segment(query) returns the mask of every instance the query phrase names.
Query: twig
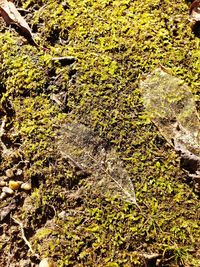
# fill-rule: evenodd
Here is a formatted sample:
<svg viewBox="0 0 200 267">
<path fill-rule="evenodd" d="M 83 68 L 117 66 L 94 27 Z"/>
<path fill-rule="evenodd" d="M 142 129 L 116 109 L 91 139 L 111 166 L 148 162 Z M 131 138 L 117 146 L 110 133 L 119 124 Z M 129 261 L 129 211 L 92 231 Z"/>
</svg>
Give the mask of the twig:
<svg viewBox="0 0 200 267">
<path fill-rule="evenodd" d="M 7 119 L 6 115 L 2 120 L 2 123 L 0 127 L 0 141 L 2 148 L 3 149 L 2 154 L 10 154 L 10 150 L 8 149 L 7 148 L 5 144 L 4 144 L 2 140 L 2 136 L 4 135 L 5 131 L 5 127 Z"/>
<path fill-rule="evenodd" d="M 31 13 L 31 11 L 27 9 L 19 8 L 16 9 L 20 12 Z"/>
<path fill-rule="evenodd" d="M 21 233 L 22 235 L 22 239 L 23 239 L 25 243 L 28 247 L 32 254 L 38 258 L 39 260 L 39 255 L 35 253 L 31 246 L 30 242 L 28 241 L 25 235 L 23 224 L 19 221 L 13 217 L 11 215 L 11 217 L 14 221 L 16 223 L 20 226 Z"/>
<path fill-rule="evenodd" d="M 4 117 L 2 121 L 2 123 L 0 127 L 0 139 L 2 137 L 5 131 L 6 117 Z"/>
<path fill-rule="evenodd" d="M 72 56 L 67 56 L 69 57 L 56 57 L 52 58 L 52 61 L 56 61 L 61 62 L 59 63 L 63 66 L 70 65 L 74 63 L 76 59 Z"/>
<path fill-rule="evenodd" d="M 138 254 L 141 258 L 142 257 L 147 260 L 151 260 L 156 259 L 161 257 L 163 255 L 156 253 L 149 254 L 145 253 L 140 253 Z"/>
</svg>

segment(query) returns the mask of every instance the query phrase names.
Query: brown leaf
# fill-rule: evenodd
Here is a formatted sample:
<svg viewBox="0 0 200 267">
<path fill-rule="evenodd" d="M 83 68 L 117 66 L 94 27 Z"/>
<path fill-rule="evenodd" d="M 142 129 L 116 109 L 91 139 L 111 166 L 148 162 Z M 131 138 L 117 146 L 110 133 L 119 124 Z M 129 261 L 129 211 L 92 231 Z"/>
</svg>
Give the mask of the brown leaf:
<svg viewBox="0 0 200 267">
<path fill-rule="evenodd" d="M 197 22 L 195 21 L 200 21 L 200 2 L 199 0 L 195 0 L 195 2 L 194 0 L 190 7 L 189 13 L 190 17 L 190 21 Z"/>
<path fill-rule="evenodd" d="M 8 25 L 13 24 L 18 26 L 21 31 L 21 34 L 27 39 L 36 45 L 35 41 L 34 41 L 32 32 L 28 24 L 25 20 L 20 14 L 17 9 L 12 0 L 0 0 L 0 13 L 3 18 Z"/>
</svg>

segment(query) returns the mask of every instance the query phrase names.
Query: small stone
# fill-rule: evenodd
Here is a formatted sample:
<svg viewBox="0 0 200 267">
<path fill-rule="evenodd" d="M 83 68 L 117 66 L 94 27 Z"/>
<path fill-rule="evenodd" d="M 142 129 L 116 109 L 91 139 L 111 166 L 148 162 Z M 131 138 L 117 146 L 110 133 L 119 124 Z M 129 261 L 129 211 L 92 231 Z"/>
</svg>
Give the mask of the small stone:
<svg viewBox="0 0 200 267">
<path fill-rule="evenodd" d="M 56 267 L 56 264 L 55 266 L 54 262 L 47 258 L 44 259 L 40 261 L 42 262 L 39 263 L 39 267 Z"/>
<path fill-rule="evenodd" d="M 27 182 L 25 184 L 24 182 L 21 186 L 21 189 L 28 191 L 31 190 L 32 186 L 31 187 L 31 183 Z"/>
<path fill-rule="evenodd" d="M 6 176 L 10 178 L 12 178 L 14 175 L 14 173 L 12 169 L 7 169 L 5 172 Z"/>
<path fill-rule="evenodd" d="M 31 266 L 31 261 L 29 260 L 21 260 L 20 262 L 20 266 L 23 267 L 31 267 L 32 265 Z"/>
<path fill-rule="evenodd" d="M 20 188 L 21 182 L 20 181 L 16 181 L 10 180 L 9 183 L 9 188 L 13 190 L 16 190 Z"/>
<path fill-rule="evenodd" d="M 9 195 L 15 194 L 14 193 L 14 192 L 11 188 L 7 187 L 3 187 L 2 190 L 4 192 Z"/>
<path fill-rule="evenodd" d="M 65 219 L 65 218 L 67 215 L 68 214 L 64 211 L 63 211 L 59 213 L 58 216 L 60 219 Z"/>
<path fill-rule="evenodd" d="M 2 200 L 6 198 L 7 196 L 8 195 L 4 192 L 3 191 L 0 195 L 0 200 Z"/>
<path fill-rule="evenodd" d="M 21 176 L 23 172 L 23 170 L 21 169 L 17 169 L 16 172 L 16 176 Z"/>
<path fill-rule="evenodd" d="M 0 186 L 2 187 L 7 185 L 8 184 L 4 181 L 0 181 Z"/>
<path fill-rule="evenodd" d="M 3 181 L 8 181 L 9 178 L 6 176 L 1 176 L 0 179 Z"/>
</svg>

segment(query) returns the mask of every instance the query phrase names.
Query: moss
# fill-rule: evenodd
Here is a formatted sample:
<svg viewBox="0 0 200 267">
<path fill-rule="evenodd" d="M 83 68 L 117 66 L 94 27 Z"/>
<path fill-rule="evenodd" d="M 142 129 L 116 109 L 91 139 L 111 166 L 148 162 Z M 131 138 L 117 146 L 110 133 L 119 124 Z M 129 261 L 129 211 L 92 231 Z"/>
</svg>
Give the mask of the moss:
<svg viewBox="0 0 200 267">
<path fill-rule="evenodd" d="M 161 255 L 160 266 L 199 266 L 200 257 L 199 244 L 199 213 L 200 205 L 198 197 L 193 193 L 192 186 L 179 166 L 178 156 L 167 144 L 145 113 L 138 85 L 141 76 L 152 70 L 160 64 L 170 69 L 173 74 L 183 79 L 191 88 L 197 100 L 199 91 L 199 40 L 192 31 L 191 25 L 188 21 L 188 7 L 185 1 L 132 1 L 128 0 L 96 1 L 87 0 L 81 1 L 36 1 L 28 0 L 23 2 L 23 8 L 33 11 L 26 18 L 37 35 L 37 42 L 49 49 L 44 51 L 23 43 L 24 41 L 14 30 L 6 28 L 4 24 L 0 24 L 0 56 L 1 90 L 0 95 L 3 108 L 1 119 L 6 113 L 8 118 L 6 133 L 8 144 L 19 156 L 15 162 L 13 154 L 1 157 L 1 175 L 9 167 L 14 167 L 21 162 L 25 180 L 31 179 L 36 191 L 32 196 L 31 209 L 18 210 L 18 215 L 29 220 L 23 221 L 32 231 L 30 242 L 41 256 L 51 256 L 58 262 L 58 266 L 147 266 L 142 253 L 157 253 Z M 140 210 L 136 206 L 125 203 L 115 197 L 101 196 L 98 192 L 82 197 L 77 194 L 72 196 L 81 182 L 87 187 L 87 179 L 81 181 L 73 188 L 73 180 L 79 181 L 77 174 L 69 164 L 63 161 L 56 149 L 55 136 L 56 130 L 68 121 L 75 120 L 89 127 L 116 149 L 133 181 Z M 66 93 L 66 115 L 50 98 L 52 93 Z M 49 236 L 34 236 L 35 231 L 46 225 L 50 219 L 55 227 Z M 51 59 L 58 56 L 75 56 L 76 62 L 72 65 L 63 67 L 59 62 L 55 62 Z M 64 219 L 57 216 L 63 210 L 70 213 Z"/>
</svg>

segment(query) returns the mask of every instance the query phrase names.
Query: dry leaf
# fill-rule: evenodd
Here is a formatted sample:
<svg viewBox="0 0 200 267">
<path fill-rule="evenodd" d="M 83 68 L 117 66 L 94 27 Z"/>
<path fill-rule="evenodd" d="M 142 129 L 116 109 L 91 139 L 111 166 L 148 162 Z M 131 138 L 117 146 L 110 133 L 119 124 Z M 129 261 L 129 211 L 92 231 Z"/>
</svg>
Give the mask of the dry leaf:
<svg viewBox="0 0 200 267">
<path fill-rule="evenodd" d="M 181 159 L 181 165 L 185 170 L 189 172 L 189 176 L 194 179 L 196 191 L 200 192 L 200 119 L 199 114 L 196 108 L 194 97 L 189 87 L 181 79 L 171 75 L 159 68 L 154 71 L 146 77 L 146 79 L 140 82 L 140 89 L 143 95 L 143 101 L 146 111 L 147 116 L 152 120 L 168 143 L 172 145 L 179 154 Z"/>
<path fill-rule="evenodd" d="M 121 199 L 133 204 L 139 207 L 137 203 L 133 184 L 131 178 L 125 169 L 114 148 L 108 146 L 108 144 L 93 131 L 84 125 L 74 122 L 62 126 L 58 134 L 57 146 L 64 159 L 77 170 L 81 171 L 83 177 L 87 177 L 88 184 L 86 189 L 85 186 L 78 188 L 82 191 L 88 194 L 98 193 L 102 195 L 117 196 Z"/>
<path fill-rule="evenodd" d="M 198 21 L 200 21 L 200 2 L 199 0 L 195 0 L 195 2 L 194 0 L 192 4 L 191 4 L 189 13 L 190 17 L 190 21 L 195 21 L 193 22 Z"/>
<path fill-rule="evenodd" d="M 13 24 L 18 26 L 21 31 L 21 34 L 27 39 L 32 42 L 36 45 L 35 41 L 33 39 L 33 35 L 31 30 L 29 26 L 23 17 L 21 16 L 13 2 L 14 1 L 0 0 L 0 13 L 2 17 L 8 25 Z"/>
</svg>

